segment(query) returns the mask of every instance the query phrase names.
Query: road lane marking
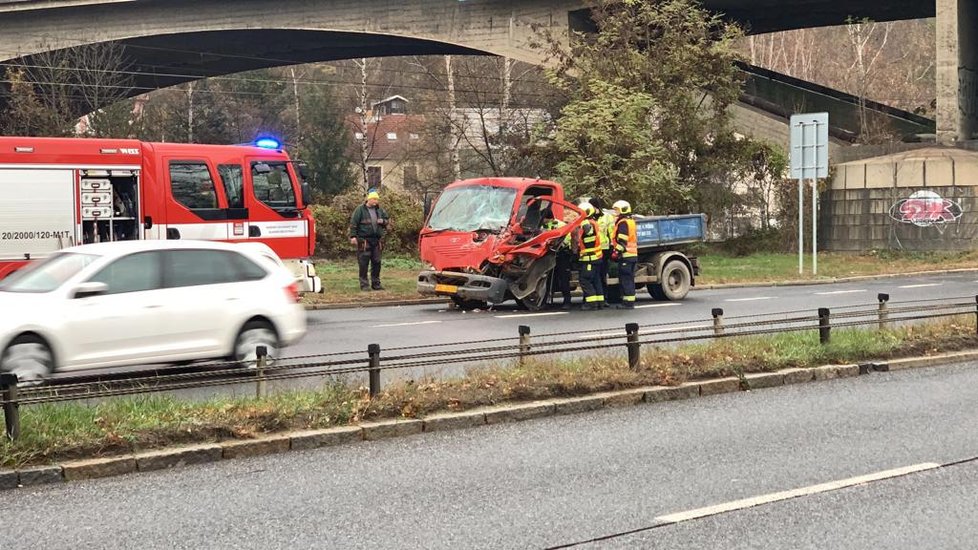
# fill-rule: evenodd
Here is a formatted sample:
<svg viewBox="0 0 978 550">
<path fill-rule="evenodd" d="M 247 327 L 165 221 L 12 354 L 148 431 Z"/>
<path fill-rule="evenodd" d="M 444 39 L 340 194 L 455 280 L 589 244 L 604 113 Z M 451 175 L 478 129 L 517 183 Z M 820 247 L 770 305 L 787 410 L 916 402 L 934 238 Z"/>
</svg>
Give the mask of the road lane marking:
<svg viewBox="0 0 978 550">
<path fill-rule="evenodd" d="M 390 327 L 411 326 L 416 325 L 435 324 L 443 322 L 441 321 L 424 321 L 422 322 L 410 322 L 406 323 L 386 324 L 372 326 L 371 328 L 385 328 Z"/>
<path fill-rule="evenodd" d="M 730 299 L 724 300 L 727 302 L 737 302 L 754 301 L 774 299 L 773 297 L 755 297 L 751 298 Z"/>
<path fill-rule="evenodd" d="M 659 525 L 676 523 L 720 514 L 789 499 L 831 491 L 910 474 L 941 467 L 938 463 L 922 463 L 913 465 L 816 485 L 738 500 L 712 506 L 655 517 Z"/>
<path fill-rule="evenodd" d="M 558 312 L 551 312 L 533 313 L 521 314 L 499 315 L 493 317 L 498 318 L 504 319 L 509 318 L 536 317 L 541 316 L 566 315 L 570 312 L 564 311 Z"/>
<path fill-rule="evenodd" d="M 941 286 L 943 283 L 930 283 L 926 284 L 922 284 L 910 285 L 899 286 L 898 288 L 903 289 L 922 288 L 926 287 Z"/>
<path fill-rule="evenodd" d="M 858 290 L 844 290 L 825 292 L 819 292 L 813 293 L 816 295 L 834 295 L 841 294 L 858 293 L 867 292 L 867 289 L 860 289 Z"/>
<path fill-rule="evenodd" d="M 678 303 L 658 303 L 656 304 L 651 304 L 637 305 L 633 308 L 635 309 L 650 308 L 663 307 L 678 306 L 682 304 Z"/>
</svg>

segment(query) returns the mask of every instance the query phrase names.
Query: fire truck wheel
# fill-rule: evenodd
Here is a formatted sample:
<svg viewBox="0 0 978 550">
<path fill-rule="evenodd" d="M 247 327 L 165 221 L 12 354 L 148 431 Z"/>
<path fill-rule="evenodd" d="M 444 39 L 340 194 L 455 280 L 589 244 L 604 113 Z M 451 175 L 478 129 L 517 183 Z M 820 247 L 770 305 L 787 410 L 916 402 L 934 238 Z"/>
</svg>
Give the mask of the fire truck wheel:
<svg viewBox="0 0 978 550">
<path fill-rule="evenodd" d="M 689 269 L 682 261 L 674 260 L 667 263 L 663 269 L 661 280 L 661 289 L 665 299 L 672 301 L 682 300 L 688 294 L 691 284 L 691 278 Z"/>
<path fill-rule="evenodd" d="M 41 383 L 53 371 L 54 365 L 53 355 L 47 343 L 39 337 L 34 335 L 22 335 L 13 340 L 0 357 L 0 371 L 13 373 L 17 375 L 19 384 L 26 385 L 33 385 Z"/>
<path fill-rule="evenodd" d="M 245 324 L 236 339 L 234 346 L 234 355 L 233 359 L 246 368 L 255 368 L 257 364 L 257 346 L 265 346 L 267 351 L 266 365 L 271 365 L 278 354 L 278 339 L 275 330 L 267 321 L 253 320 Z"/>
</svg>

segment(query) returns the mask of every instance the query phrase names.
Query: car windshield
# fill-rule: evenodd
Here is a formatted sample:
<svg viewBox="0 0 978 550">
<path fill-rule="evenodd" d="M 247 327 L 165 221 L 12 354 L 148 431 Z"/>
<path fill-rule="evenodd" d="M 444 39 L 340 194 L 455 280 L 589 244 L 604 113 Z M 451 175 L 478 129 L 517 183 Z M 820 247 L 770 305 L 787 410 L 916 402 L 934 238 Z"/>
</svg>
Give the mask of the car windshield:
<svg viewBox="0 0 978 550">
<path fill-rule="evenodd" d="M 428 223 L 428 228 L 432 230 L 450 230 L 465 231 L 488 230 L 496 231 L 508 226 L 517 191 L 513 188 L 486 186 L 466 186 L 446 190 L 438 199 Z"/>
<path fill-rule="evenodd" d="M 89 254 L 69 253 L 58 253 L 48 258 L 31 264 L 12 274 L 0 282 L 0 292 L 44 293 L 55 290 L 76 274 L 99 258 L 99 256 Z"/>
</svg>

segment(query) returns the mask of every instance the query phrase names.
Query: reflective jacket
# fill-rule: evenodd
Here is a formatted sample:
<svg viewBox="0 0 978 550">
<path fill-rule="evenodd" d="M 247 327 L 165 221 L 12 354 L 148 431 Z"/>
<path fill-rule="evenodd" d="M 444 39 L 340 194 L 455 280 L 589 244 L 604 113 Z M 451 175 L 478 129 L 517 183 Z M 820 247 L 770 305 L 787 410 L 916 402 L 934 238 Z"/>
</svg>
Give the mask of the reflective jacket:
<svg viewBox="0 0 978 550">
<path fill-rule="evenodd" d="M 566 225 L 566 222 L 556 219 L 550 219 L 542 224 L 542 230 L 547 231 L 557 229 Z M 571 235 L 569 232 L 564 238 L 560 246 L 565 246 L 569 247 L 571 244 Z"/>
<path fill-rule="evenodd" d="M 615 225 L 615 249 L 621 258 L 633 258 L 638 256 L 637 231 L 635 220 L 630 216 L 621 216 Z"/>
<path fill-rule="evenodd" d="M 597 221 L 600 231 L 602 239 L 602 244 L 601 248 L 605 250 L 609 249 L 612 242 L 614 242 L 613 235 L 615 228 L 615 215 L 603 211 Z"/>
<path fill-rule="evenodd" d="M 588 219 L 583 222 L 578 233 L 578 250 L 579 260 L 583 262 L 592 262 L 602 259 L 602 243 L 601 232 L 598 223 L 592 219 Z"/>
</svg>

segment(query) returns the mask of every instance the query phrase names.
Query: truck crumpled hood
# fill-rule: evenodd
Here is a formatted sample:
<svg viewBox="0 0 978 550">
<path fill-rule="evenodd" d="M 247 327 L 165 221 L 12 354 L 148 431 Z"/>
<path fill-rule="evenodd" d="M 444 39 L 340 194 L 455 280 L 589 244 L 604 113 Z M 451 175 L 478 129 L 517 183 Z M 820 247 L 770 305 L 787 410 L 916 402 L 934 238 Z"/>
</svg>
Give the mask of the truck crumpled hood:
<svg viewBox="0 0 978 550">
<path fill-rule="evenodd" d="M 478 270 L 487 259 L 495 255 L 496 249 L 500 238 L 494 234 L 490 234 L 480 241 L 481 235 L 475 232 L 443 232 L 422 237 L 420 244 L 420 255 L 422 260 L 429 263 L 437 270 Z"/>
</svg>

